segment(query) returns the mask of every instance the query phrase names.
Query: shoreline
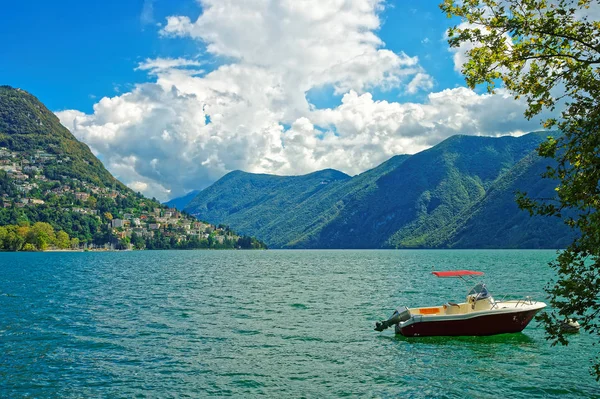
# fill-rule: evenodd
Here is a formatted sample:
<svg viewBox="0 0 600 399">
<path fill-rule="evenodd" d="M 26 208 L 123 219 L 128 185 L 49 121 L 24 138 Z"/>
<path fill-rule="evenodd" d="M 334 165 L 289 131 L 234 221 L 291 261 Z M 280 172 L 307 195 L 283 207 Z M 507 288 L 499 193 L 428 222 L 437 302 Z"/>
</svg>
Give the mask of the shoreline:
<svg viewBox="0 0 600 399">
<path fill-rule="evenodd" d="M 263 248 L 257 249 L 228 248 L 207 248 L 183 249 L 179 249 L 175 248 L 173 249 L 128 249 L 124 250 L 108 249 L 54 249 L 31 251 L 14 251 L 0 250 L 0 253 L 72 253 L 95 252 L 135 252 L 158 251 L 245 251 L 268 250 Z"/>
</svg>

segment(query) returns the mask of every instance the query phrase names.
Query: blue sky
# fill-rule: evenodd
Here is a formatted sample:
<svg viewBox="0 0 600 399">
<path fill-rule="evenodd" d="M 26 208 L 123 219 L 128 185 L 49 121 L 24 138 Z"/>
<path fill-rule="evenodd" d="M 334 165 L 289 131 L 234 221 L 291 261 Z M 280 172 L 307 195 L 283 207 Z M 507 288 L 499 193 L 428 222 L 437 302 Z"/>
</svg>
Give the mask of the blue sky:
<svg viewBox="0 0 600 399">
<path fill-rule="evenodd" d="M 501 92 L 494 96 L 468 90 L 459 72 L 465 49 L 450 50 L 443 36 L 448 27 L 461 21 L 448 20 L 433 1 L 333 0 L 246 0 L 152 0 L 88 2 L 65 0 L 57 3 L 25 1 L 5 3 L 0 31 L 0 82 L 25 89 L 43 101 L 79 139 L 87 143 L 112 173 L 134 189 L 164 199 L 205 187 L 232 170 L 281 174 L 301 174 L 324 168 L 335 168 L 350 174 L 360 173 L 399 153 L 413 153 L 429 147 L 454 134 L 500 135 L 524 133 L 539 126 L 522 118 L 523 105 Z"/>
<path fill-rule="evenodd" d="M 0 37 L 2 41 L 0 71 L 2 83 L 28 90 L 37 96 L 52 110 L 74 109 L 89 112 L 100 97 L 113 96 L 132 88 L 134 84 L 152 80 L 142 71 L 135 71 L 136 66 L 146 58 L 169 57 L 189 57 L 210 60 L 194 40 L 161 38 L 158 33 L 167 16 L 185 14 L 193 15 L 201 13 L 201 5 L 193 0 L 117 1 L 92 2 L 75 0 L 64 0 L 58 3 L 35 1 L 9 2 L 3 6 L 5 18 L 0 26 Z M 394 1 L 388 3 L 382 15 L 382 25 L 379 35 L 389 49 L 417 56 L 424 68 L 434 75 L 437 88 L 454 87 L 463 83 L 462 77 L 453 70 L 452 58 L 442 34 L 452 21 L 441 13 L 435 1 Z M 331 96 L 331 90 L 323 89 L 313 97 L 318 105 L 331 105 L 339 101 L 340 96 Z M 376 92 L 376 98 L 394 99 L 401 94 L 396 91 Z M 218 66 L 220 60 L 212 60 Z"/>
<path fill-rule="evenodd" d="M 108 0 L 99 2 L 74 0 L 64 0 L 59 2 L 31 1 L 14 1 L 3 4 L 3 20 L 0 26 L 0 37 L 2 41 L 0 71 L 3 83 L 22 88 L 34 93 L 51 109 L 55 110 L 72 108 L 90 112 L 97 98 L 114 95 L 126 90 L 136 83 L 149 80 L 145 73 L 133 70 L 144 58 L 167 57 L 198 54 L 198 47 L 190 40 L 163 40 L 157 34 L 159 29 L 156 24 L 163 21 L 166 15 L 181 12 L 199 12 L 200 6 L 193 1 L 157 1 L 153 2 Z M 151 11 L 144 12 L 144 4 L 152 4 Z"/>
</svg>

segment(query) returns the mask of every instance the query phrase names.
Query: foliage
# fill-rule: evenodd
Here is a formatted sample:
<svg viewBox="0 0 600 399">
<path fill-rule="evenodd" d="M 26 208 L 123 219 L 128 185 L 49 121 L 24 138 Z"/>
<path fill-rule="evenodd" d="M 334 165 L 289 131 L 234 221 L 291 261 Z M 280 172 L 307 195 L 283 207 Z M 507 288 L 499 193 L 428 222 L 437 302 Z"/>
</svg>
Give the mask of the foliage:
<svg viewBox="0 0 600 399">
<path fill-rule="evenodd" d="M 14 205 L 9 208 L 0 208 L 0 225 L 18 224 L 21 220 L 34 223 L 38 221 L 49 223 L 56 230 L 63 230 L 71 237 L 75 237 L 84 242 L 93 242 L 98 236 L 100 229 L 101 221 L 93 215 L 86 215 L 73 212 L 68 208 L 59 207 L 47 204 L 32 207 L 16 208 Z"/>
<path fill-rule="evenodd" d="M 50 224 L 42 222 L 38 222 L 31 226 L 26 222 L 19 225 L 12 225 L 0 226 L 0 250 L 7 251 L 28 251 L 45 250 L 51 247 L 55 247 L 63 249 L 68 247 L 69 239 L 68 235 L 63 231 L 59 231 L 57 235 Z M 67 245 L 64 245 L 66 241 Z"/>
<path fill-rule="evenodd" d="M 55 240 L 56 246 L 60 249 L 67 249 L 70 247 L 71 243 L 69 236 L 67 233 L 61 230 L 56 235 L 56 242 Z"/>
<path fill-rule="evenodd" d="M 12 197 L 17 194 L 17 190 L 12 180 L 8 176 L 8 175 L 5 171 L 1 170 L 0 171 L 0 197 L 1 197 L 5 194 L 10 197 Z"/>
<path fill-rule="evenodd" d="M 37 249 L 34 245 L 30 243 L 27 243 L 23 246 L 22 251 L 25 252 L 33 252 L 37 250 Z"/>
<path fill-rule="evenodd" d="M 147 240 L 146 245 L 148 249 L 160 250 L 177 249 L 187 250 L 196 249 L 267 249 L 267 247 L 263 242 L 252 237 L 246 236 L 238 237 L 234 235 L 226 236 L 221 240 L 216 238 L 214 234 L 209 235 L 207 239 L 194 237 L 184 240 L 176 241 L 173 236 L 168 236 L 158 231 L 151 239 Z"/>
<path fill-rule="evenodd" d="M 134 249 L 141 250 L 145 249 L 146 247 L 146 243 L 144 239 L 141 235 L 139 235 L 134 232 L 131 237 L 131 244 L 133 245 Z"/>
<path fill-rule="evenodd" d="M 38 249 L 42 250 L 46 250 L 48 246 L 56 244 L 56 236 L 53 228 L 50 224 L 43 222 L 36 222 L 26 235 L 27 241 L 35 245 Z"/>
<path fill-rule="evenodd" d="M 579 233 L 551 265 L 558 272 L 558 280 L 547 288 L 554 311 L 543 315 L 549 339 L 556 343 L 566 344 L 568 340 L 561 330 L 561 324 L 565 318 L 575 316 L 584 330 L 594 335 L 600 334 L 600 214 L 598 210 L 600 203 L 600 135 L 598 131 L 600 124 L 600 21 L 590 21 L 586 15 L 590 5 L 600 6 L 600 1 L 584 0 L 516 0 L 500 2 L 489 0 L 446 0 L 440 7 L 451 16 L 459 16 L 469 24 L 450 29 L 449 38 L 450 45 L 456 47 L 468 42 L 472 48 L 468 53 L 470 59 L 463 69 L 468 85 L 474 87 L 479 84 L 486 84 L 490 92 L 499 80 L 516 98 L 524 97 L 528 106 L 525 115 L 530 119 L 544 110 L 561 109 L 560 118 L 552 118 L 545 121 L 545 127 L 557 127 L 563 134 L 558 137 L 551 137 L 539 147 L 539 155 L 557 160 L 556 164 L 548 168 L 544 176 L 557 180 L 557 198 L 543 199 L 521 194 L 518 205 L 534 214 L 558 217 Z M 600 358 L 594 366 L 594 374 L 600 381 Z"/>
<path fill-rule="evenodd" d="M 89 196 L 87 200 L 86 201 L 86 206 L 91 209 L 95 209 L 97 205 L 97 199 L 93 196 Z"/>
</svg>

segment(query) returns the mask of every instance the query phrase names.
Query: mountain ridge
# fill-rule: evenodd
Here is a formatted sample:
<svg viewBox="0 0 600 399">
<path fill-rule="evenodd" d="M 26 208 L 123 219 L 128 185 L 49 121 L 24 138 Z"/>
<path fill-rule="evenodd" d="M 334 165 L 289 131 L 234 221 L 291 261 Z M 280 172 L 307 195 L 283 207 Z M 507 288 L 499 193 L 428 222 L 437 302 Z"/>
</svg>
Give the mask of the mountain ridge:
<svg viewBox="0 0 600 399">
<path fill-rule="evenodd" d="M 558 221 L 549 221 L 541 217 L 526 220 L 514 202 L 514 192 L 532 185 L 545 192 L 553 192 L 554 182 L 537 177 L 545 167 L 544 160 L 535 154 L 535 149 L 551 132 L 534 132 L 518 137 L 507 136 L 499 138 L 463 135 L 454 136 L 429 149 L 413 155 L 396 156 L 376 167 L 353 177 L 339 180 L 316 191 L 310 175 L 296 176 L 292 187 L 290 177 L 248 173 L 227 175 L 198 194 L 184 209 L 197 217 L 213 222 L 226 223 L 238 230 L 258 237 L 274 248 L 410 248 L 519 247 L 524 241 L 533 248 L 563 246 L 573 234 Z M 524 234 L 508 234 L 511 226 L 498 224 L 504 243 L 471 216 L 474 212 L 489 223 L 497 223 L 493 215 L 486 214 L 486 206 L 497 211 L 507 208 L 505 217 L 523 226 Z M 491 234 L 487 242 L 475 239 L 478 230 Z M 517 181 L 508 181 L 503 176 L 516 176 Z M 544 236 L 543 231 L 549 229 L 552 234 Z M 253 179 L 259 179 L 264 185 L 256 184 Z M 468 223 L 456 218 L 468 218 Z M 527 158 L 530 164 L 521 164 Z"/>
</svg>

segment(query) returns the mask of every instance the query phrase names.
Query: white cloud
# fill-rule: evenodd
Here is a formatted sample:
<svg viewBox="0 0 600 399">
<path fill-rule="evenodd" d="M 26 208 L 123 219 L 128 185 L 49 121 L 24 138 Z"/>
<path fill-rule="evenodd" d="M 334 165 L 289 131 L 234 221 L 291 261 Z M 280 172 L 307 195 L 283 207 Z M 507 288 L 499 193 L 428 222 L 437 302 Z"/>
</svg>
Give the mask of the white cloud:
<svg viewBox="0 0 600 399">
<path fill-rule="evenodd" d="M 208 52 L 218 56 L 231 57 L 244 64 L 260 66 L 281 74 L 305 91 L 313 87 L 333 83 L 339 93 L 352 89 L 362 92 L 374 86 L 399 87 L 406 76 L 425 71 L 419 67 L 417 58 L 379 48 L 384 44 L 374 32 L 381 26 L 378 14 L 382 9 L 383 0 L 307 0 L 303 1 L 285 0 L 276 2 L 264 0 L 252 0 L 241 2 L 237 0 L 201 0 L 203 12 L 194 23 L 186 16 L 172 16 L 167 19 L 167 24 L 160 32 L 166 36 L 186 36 L 205 42 Z"/>
<path fill-rule="evenodd" d="M 231 0 L 203 0 L 203 13 L 195 22 L 184 16 L 169 17 L 161 34 L 172 37 L 186 36 L 202 41 L 209 53 L 226 58 L 230 62 L 199 76 L 200 62 L 196 60 L 159 58 L 146 60 L 137 67 L 156 77 L 155 82 L 139 84 L 125 94 L 99 100 L 91 114 L 70 110 L 57 113 L 62 123 L 100 155 L 110 171 L 135 190 L 162 199 L 205 187 L 229 171 L 240 169 L 252 172 L 287 174 L 305 173 L 324 168 L 336 168 L 353 175 L 375 166 L 395 154 L 417 152 L 457 133 L 487 135 L 516 134 L 537 128 L 537 124 L 522 120 L 523 106 L 501 94 L 480 96 L 464 88 L 431 93 L 424 104 L 375 101 L 369 92 L 373 87 L 381 90 L 394 89 L 410 94 L 434 88 L 434 81 L 420 65 L 418 58 L 386 49 L 375 33 L 380 26 L 379 13 L 383 4 L 380 0 L 283 1 L 251 0 L 243 2 Z M 328 86 L 343 95 L 342 104 L 329 109 L 316 109 L 305 99 L 308 90 Z"/>
<path fill-rule="evenodd" d="M 424 90 L 430 90 L 433 88 L 434 84 L 432 77 L 426 74 L 422 73 L 417 73 L 407 86 L 406 90 L 408 94 L 413 94 L 419 91 Z"/>
<path fill-rule="evenodd" d="M 414 153 L 430 147 L 455 134 L 463 134 L 497 136 L 509 134 L 517 135 L 540 128 L 536 121 L 525 121 L 522 116 L 523 104 L 510 100 L 506 93 L 479 95 L 465 88 L 456 88 L 430 94 L 425 104 L 374 101 L 369 93 L 359 95 L 353 91 L 344 96 L 341 105 L 337 108 L 315 111 L 310 122 L 320 126 L 329 126 L 331 133 L 325 134 L 318 146 L 320 156 L 313 157 L 312 162 L 320 168 L 329 167 L 338 168 L 350 174 L 359 173 L 384 161 L 395 154 Z M 302 139 L 306 142 L 322 135 L 320 131 L 313 129 L 309 135 L 308 123 L 303 123 Z M 292 153 L 296 149 L 290 149 L 290 143 L 284 140 L 286 152 Z"/>
<path fill-rule="evenodd" d="M 168 16 L 167 19 L 167 25 L 161 30 L 161 34 L 165 36 L 170 36 L 168 35 L 177 36 L 184 36 L 188 34 L 192 30 L 193 26 L 191 22 L 189 17 L 185 16 Z"/>
<path fill-rule="evenodd" d="M 138 181 L 133 181 L 129 183 L 129 187 L 135 191 L 138 192 L 144 191 L 148 189 L 148 184 L 144 182 Z"/>
<path fill-rule="evenodd" d="M 196 68 L 202 65 L 202 63 L 198 61 L 181 58 L 157 58 L 155 59 L 147 59 L 139 64 L 136 70 L 141 70 L 148 71 L 152 74 L 157 74 L 158 72 L 162 72 L 177 68 L 182 69 L 187 69 L 196 74 L 203 72 L 203 71 Z"/>
</svg>

